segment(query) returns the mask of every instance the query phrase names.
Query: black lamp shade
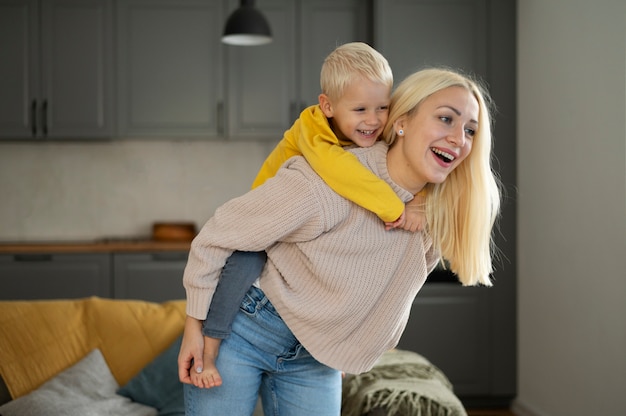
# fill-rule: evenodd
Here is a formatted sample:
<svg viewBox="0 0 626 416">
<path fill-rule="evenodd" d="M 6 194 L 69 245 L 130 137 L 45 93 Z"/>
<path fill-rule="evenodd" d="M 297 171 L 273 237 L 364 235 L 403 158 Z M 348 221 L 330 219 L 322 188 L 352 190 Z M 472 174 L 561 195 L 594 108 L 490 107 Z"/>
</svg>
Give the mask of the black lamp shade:
<svg viewBox="0 0 626 416">
<path fill-rule="evenodd" d="M 240 7 L 229 16 L 226 23 L 222 38 L 222 42 L 233 45 L 247 46 L 260 45 L 270 43 L 272 39 L 271 31 L 268 23 L 264 17 L 254 6 L 254 0 L 242 0 Z"/>
</svg>

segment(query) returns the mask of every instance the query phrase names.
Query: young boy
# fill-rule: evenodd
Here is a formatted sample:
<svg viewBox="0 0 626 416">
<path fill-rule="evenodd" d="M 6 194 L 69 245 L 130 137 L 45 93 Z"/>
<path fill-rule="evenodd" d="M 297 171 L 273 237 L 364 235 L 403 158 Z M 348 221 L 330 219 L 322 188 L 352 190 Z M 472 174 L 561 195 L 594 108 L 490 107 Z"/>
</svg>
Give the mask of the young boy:
<svg viewBox="0 0 626 416">
<path fill-rule="evenodd" d="M 388 62 L 382 55 L 365 43 L 353 42 L 337 47 L 324 61 L 321 72 L 320 81 L 322 92 L 319 96 L 319 104 L 304 110 L 263 164 L 252 186 L 257 187 L 273 176 L 285 161 L 294 155 L 302 155 L 323 180 L 337 193 L 374 213 L 384 222 L 387 229 L 400 228 L 410 231 L 419 231 L 424 227 L 425 221 L 421 205 L 424 200 L 418 195 L 406 207 L 389 185 L 360 163 L 354 155 L 344 150 L 343 146 L 356 145 L 362 147 L 372 146 L 378 139 L 387 121 L 393 78 Z M 229 259 L 224 267 L 203 326 L 204 344 L 203 366 L 196 365 L 196 373 L 191 376 L 194 386 L 208 388 L 221 385 L 221 378 L 215 364 L 221 341 L 229 335 L 230 327 L 245 294 L 261 272 L 265 263 L 265 252 L 235 252 Z"/>
</svg>

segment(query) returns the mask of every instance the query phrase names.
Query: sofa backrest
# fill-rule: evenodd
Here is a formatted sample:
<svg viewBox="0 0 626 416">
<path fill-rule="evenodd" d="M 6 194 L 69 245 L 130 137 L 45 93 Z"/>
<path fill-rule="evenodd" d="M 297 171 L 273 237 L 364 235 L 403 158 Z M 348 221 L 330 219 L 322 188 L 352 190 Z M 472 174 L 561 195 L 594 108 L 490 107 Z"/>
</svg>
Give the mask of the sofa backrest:
<svg viewBox="0 0 626 416">
<path fill-rule="evenodd" d="M 157 303 L 134 300 L 119 300 L 91 297 L 82 299 L 68 300 L 24 301 L 0 301 L 0 376 L 12 398 L 17 398 L 35 389 L 49 379 L 77 362 L 95 348 L 99 348 L 118 383 L 123 386 L 137 373 L 171 344 L 183 332 L 185 316 L 185 300 Z"/>
</svg>

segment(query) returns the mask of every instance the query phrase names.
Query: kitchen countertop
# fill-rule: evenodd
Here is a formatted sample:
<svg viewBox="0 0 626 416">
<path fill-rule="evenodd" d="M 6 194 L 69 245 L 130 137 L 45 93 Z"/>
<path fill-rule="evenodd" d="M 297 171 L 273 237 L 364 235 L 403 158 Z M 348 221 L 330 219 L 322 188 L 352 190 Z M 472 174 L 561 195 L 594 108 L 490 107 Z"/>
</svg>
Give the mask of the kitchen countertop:
<svg viewBox="0 0 626 416">
<path fill-rule="evenodd" d="M 13 243 L 9 242 L 0 243 L 0 254 L 14 254 L 37 253 L 43 254 L 82 253 L 141 252 L 170 251 L 189 251 L 191 241 L 162 241 L 147 239 L 113 239 L 103 239 L 88 241 L 69 241 L 47 242 L 17 242 Z"/>
</svg>

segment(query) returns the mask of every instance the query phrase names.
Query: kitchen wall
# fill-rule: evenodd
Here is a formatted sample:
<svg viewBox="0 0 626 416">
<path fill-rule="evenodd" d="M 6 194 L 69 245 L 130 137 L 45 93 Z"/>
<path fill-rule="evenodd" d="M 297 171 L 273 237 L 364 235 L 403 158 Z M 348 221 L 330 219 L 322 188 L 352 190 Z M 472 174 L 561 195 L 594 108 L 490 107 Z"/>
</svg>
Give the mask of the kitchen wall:
<svg viewBox="0 0 626 416">
<path fill-rule="evenodd" d="M 200 227 L 220 204 L 248 190 L 261 164 L 276 143 L 253 142 L 194 141 L 117 141 L 90 143 L 86 142 L 20 143 L 0 143 L 0 242 L 12 241 L 85 240 L 107 237 L 149 236 L 153 221 L 194 221 Z"/>
<path fill-rule="evenodd" d="M 515 411 L 519 416 L 579 416 L 624 414 L 626 407 L 626 264 L 626 32 L 626 3 L 622 0 L 518 0 L 518 259 L 518 394 Z"/>
</svg>

